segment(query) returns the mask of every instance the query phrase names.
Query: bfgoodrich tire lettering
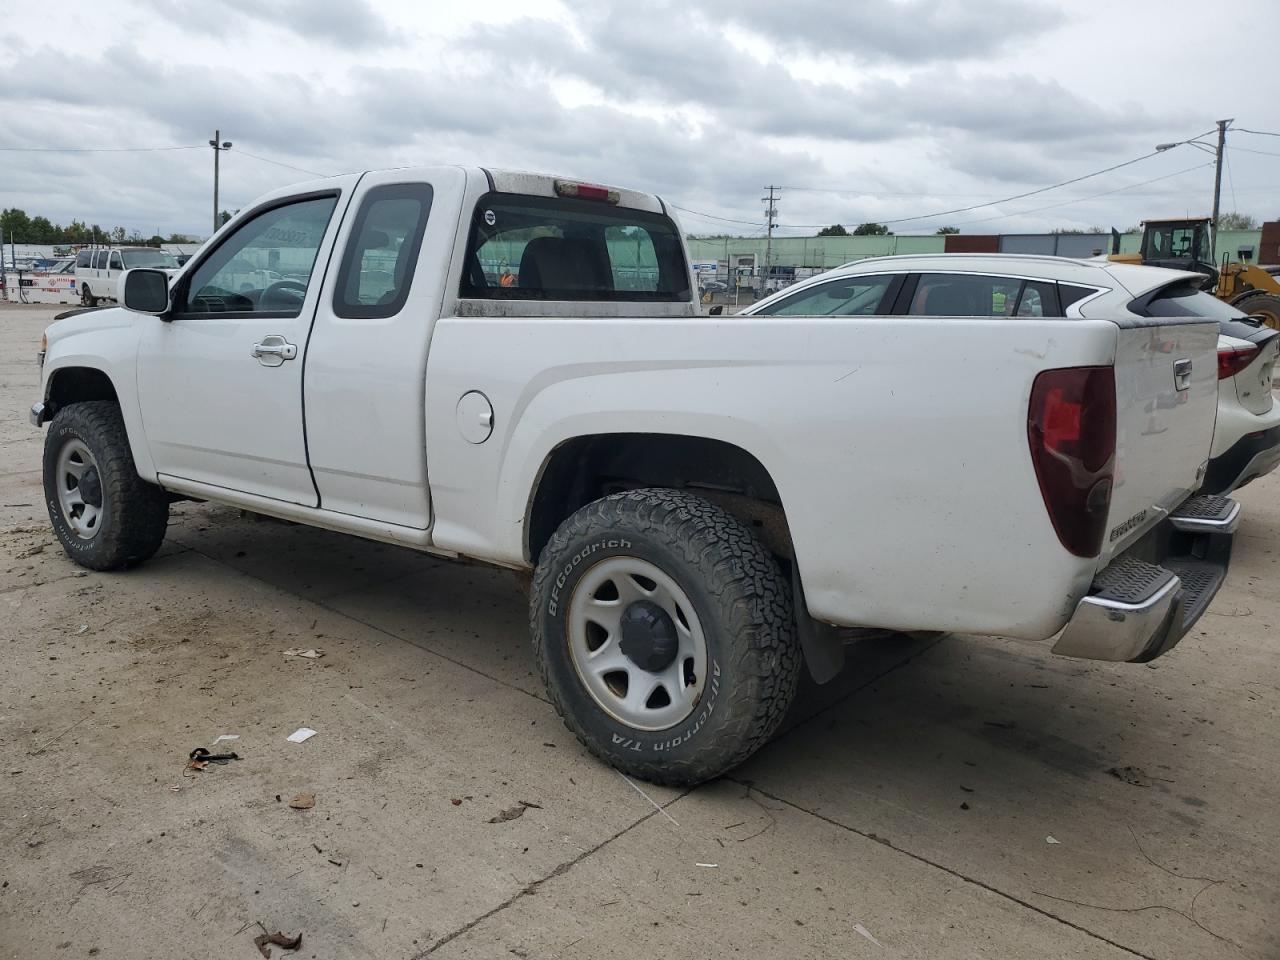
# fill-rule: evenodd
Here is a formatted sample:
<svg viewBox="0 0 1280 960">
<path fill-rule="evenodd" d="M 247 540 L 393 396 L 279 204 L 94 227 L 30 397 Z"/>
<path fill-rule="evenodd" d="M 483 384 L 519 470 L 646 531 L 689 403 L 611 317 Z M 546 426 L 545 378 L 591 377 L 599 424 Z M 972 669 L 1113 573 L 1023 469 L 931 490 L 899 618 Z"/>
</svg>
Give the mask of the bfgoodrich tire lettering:
<svg viewBox="0 0 1280 960">
<path fill-rule="evenodd" d="M 591 752 L 626 773 L 660 784 L 692 785 L 724 773 L 753 753 L 776 731 L 795 694 L 802 659 L 795 631 L 789 582 L 760 541 L 741 522 L 710 502 L 681 491 L 647 488 L 608 497 L 585 506 L 562 524 L 540 556 L 529 600 L 535 657 L 553 703 L 566 725 Z M 663 730 L 636 729 L 607 711 L 584 683 L 571 651 L 571 608 L 575 589 L 595 566 L 627 557 L 654 566 L 673 581 L 696 615 L 696 625 L 705 642 L 705 676 L 698 678 L 700 693 L 686 716 Z"/>
<path fill-rule="evenodd" d="M 137 473 L 118 405 L 105 400 L 71 404 L 60 410 L 48 428 L 43 457 L 44 489 L 46 502 L 54 531 L 69 556 L 78 564 L 96 570 L 114 570 L 150 559 L 163 542 L 168 516 L 168 499 L 163 490 L 142 480 Z M 76 464 L 90 464 L 94 472 L 91 499 L 98 501 L 100 515 L 93 531 L 76 530 L 66 512 L 59 474 L 67 468 L 64 453 L 69 446 L 77 449 Z"/>
</svg>

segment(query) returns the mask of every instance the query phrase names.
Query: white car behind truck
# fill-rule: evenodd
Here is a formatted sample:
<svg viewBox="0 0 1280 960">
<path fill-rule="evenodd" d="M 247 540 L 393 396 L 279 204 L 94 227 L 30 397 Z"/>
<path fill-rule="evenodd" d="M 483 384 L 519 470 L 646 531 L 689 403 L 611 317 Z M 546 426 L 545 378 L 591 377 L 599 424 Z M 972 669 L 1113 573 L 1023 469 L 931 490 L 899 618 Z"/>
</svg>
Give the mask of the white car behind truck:
<svg viewBox="0 0 1280 960">
<path fill-rule="evenodd" d="M 152 247 L 113 247 L 109 248 L 91 248 L 78 251 L 75 262 L 74 275 L 79 288 L 81 303 L 86 306 L 94 306 L 102 299 L 118 301 L 120 282 L 126 270 L 144 267 L 161 269 L 175 273 L 179 266 L 174 256 L 165 251 Z"/>
<path fill-rule="evenodd" d="M 1142 662 L 1170 649 L 1203 612 L 1225 574 L 1239 506 L 1229 499 L 1198 497 L 1215 421 L 1217 324 L 1184 318 L 1155 321 L 1117 311 L 1069 320 L 956 314 L 938 297 L 939 316 L 702 316 L 683 240 L 669 208 L 658 196 L 536 175 L 447 167 L 341 176 L 271 193 L 238 215 L 178 274 L 132 269 L 122 284 L 125 307 L 76 312 L 49 327 L 34 423 L 47 426 L 44 479 L 51 523 L 70 557 L 95 570 L 139 564 L 160 547 L 172 499 L 197 498 L 451 557 L 468 558 L 531 573 L 530 616 L 535 656 L 556 709 L 589 750 L 629 773 L 664 783 L 697 783 L 739 763 L 775 732 L 794 695 L 804 661 L 819 680 L 838 669 L 842 640 L 860 628 L 963 632 L 1056 640 L 1056 653 Z M 1093 293 L 1123 302 L 1142 273 L 1115 270 Z"/>
</svg>

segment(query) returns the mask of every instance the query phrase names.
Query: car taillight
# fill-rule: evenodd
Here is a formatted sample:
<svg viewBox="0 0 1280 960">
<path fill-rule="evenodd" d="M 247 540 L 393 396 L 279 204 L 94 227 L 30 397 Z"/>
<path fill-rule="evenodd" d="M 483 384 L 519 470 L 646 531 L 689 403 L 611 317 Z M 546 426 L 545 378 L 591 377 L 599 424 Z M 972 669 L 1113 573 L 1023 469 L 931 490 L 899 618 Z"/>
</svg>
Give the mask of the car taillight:
<svg viewBox="0 0 1280 960">
<path fill-rule="evenodd" d="M 1028 423 L 1030 451 L 1045 506 L 1062 546 L 1079 557 L 1095 557 L 1100 551 L 1109 511 L 1115 464 L 1116 428 L 1116 405 L 1114 371 L 1111 366 L 1050 369 L 1038 375 L 1032 387 Z"/>
<path fill-rule="evenodd" d="M 564 197 L 600 201 L 615 204 L 619 203 L 620 197 L 618 191 L 602 186 L 557 179 L 554 183 L 554 188 L 557 195 Z"/>
<path fill-rule="evenodd" d="M 1255 345 L 1238 347 L 1220 347 L 1217 354 L 1219 380 L 1231 378 L 1238 374 L 1257 358 L 1261 348 Z"/>
</svg>

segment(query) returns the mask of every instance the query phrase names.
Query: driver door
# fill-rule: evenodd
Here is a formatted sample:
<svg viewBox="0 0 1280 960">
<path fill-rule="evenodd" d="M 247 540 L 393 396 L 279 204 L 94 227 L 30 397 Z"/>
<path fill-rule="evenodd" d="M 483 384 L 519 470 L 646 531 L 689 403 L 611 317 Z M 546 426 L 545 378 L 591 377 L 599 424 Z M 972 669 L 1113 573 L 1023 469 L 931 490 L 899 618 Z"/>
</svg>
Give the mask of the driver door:
<svg viewBox="0 0 1280 960">
<path fill-rule="evenodd" d="M 313 507 L 319 503 L 307 460 L 302 401 L 302 372 L 306 345 L 334 238 L 355 177 L 336 179 L 331 190 L 269 200 L 250 214 L 179 277 L 171 295 L 172 313 L 144 324 L 138 358 L 138 383 L 146 437 L 158 474 Z"/>
</svg>

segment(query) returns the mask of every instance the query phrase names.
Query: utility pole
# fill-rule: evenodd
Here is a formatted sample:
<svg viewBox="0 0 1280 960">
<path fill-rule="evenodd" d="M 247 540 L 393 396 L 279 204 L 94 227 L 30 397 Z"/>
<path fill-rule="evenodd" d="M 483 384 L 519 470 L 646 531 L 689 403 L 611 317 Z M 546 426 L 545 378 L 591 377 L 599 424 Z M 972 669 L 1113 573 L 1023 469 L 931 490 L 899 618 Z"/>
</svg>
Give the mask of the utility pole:
<svg viewBox="0 0 1280 960">
<path fill-rule="evenodd" d="M 777 208 L 774 202 L 780 197 L 775 197 L 775 191 L 782 188 L 772 185 L 764 187 L 768 190 L 768 196 L 760 199 L 766 204 L 767 234 L 764 270 L 761 283 L 761 294 L 765 293 L 771 260 L 771 240 L 777 214 Z"/>
<path fill-rule="evenodd" d="M 215 130 L 215 137 L 207 142 L 214 149 L 214 177 L 213 200 L 213 230 L 215 234 L 220 227 L 219 190 L 219 165 L 220 153 L 230 149 L 233 144 L 229 141 L 220 141 L 220 130 Z"/>
<path fill-rule="evenodd" d="M 1216 153 L 1214 197 L 1212 219 L 1211 254 L 1215 268 L 1217 265 L 1217 251 L 1216 246 L 1219 232 L 1220 198 L 1226 131 L 1233 119 L 1217 120 L 1218 134 Z"/>
</svg>

